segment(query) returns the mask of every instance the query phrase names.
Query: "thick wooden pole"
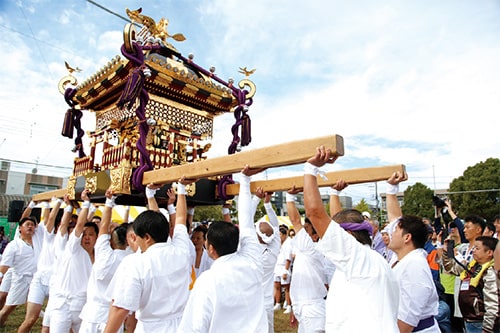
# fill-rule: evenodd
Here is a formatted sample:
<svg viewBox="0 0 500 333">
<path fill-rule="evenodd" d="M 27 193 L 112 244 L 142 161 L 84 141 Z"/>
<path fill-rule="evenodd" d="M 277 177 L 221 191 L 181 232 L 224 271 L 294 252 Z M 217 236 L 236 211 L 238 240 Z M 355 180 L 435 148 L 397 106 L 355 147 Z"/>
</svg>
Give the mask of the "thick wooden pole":
<svg viewBox="0 0 500 333">
<path fill-rule="evenodd" d="M 66 193 L 67 193 L 67 189 L 59 189 L 57 190 L 49 191 L 33 195 L 32 200 L 36 202 L 41 201 L 50 201 L 53 197 L 62 198 L 63 198 Z"/>
<path fill-rule="evenodd" d="M 402 173 L 406 170 L 404 165 L 392 165 L 390 166 L 363 168 L 329 172 L 325 174 L 327 181 L 319 176 L 318 177 L 318 186 L 323 187 L 334 185 L 336 181 L 341 179 L 345 181 L 349 184 L 357 184 L 387 180 L 394 172 L 398 171 Z M 264 191 L 269 192 L 285 191 L 294 187 L 300 190 L 303 186 L 303 176 L 296 176 L 298 177 L 293 177 L 270 180 L 258 181 L 251 182 L 251 192 L 255 193 L 258 187 L 262 187 Z M 239 191 L 239 184 L 226 185 L 226 193 L 229 195 L 238 195 Z"/>
<path fill-rule="evenodd" d="M 342 156 L 344 152 L 343 138 L 338 135 L 332 135 L 318 138 L 296 141 L 253 150 L 245 151 L 230 155 L 204 160 L 182 165 L 145 172 L 143 176 L 143 184 L 146 185 L 151 183 L 158 184 L 166 184 L 178 181 L 183 176 L 191 179 L 206 178 L 231 174 L 241 171 L 246 164 L 253 168 L 266 168 L 291 165 L 305 162 L 314 152 L 316 147 L 323 145 L 328 148 L 330 148 L 335 155 Z"/>
</svg>

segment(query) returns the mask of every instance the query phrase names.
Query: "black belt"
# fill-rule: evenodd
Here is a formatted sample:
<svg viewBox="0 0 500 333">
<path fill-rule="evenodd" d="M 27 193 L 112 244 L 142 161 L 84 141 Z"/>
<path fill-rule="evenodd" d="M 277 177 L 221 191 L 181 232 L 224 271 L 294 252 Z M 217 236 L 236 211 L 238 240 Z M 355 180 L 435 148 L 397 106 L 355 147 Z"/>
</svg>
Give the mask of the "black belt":
<svg viewBox="0 0 500 333">
<path fill-rule="evenodd" d="M 411 331 L 413 332 L 417 332 L 428 328 L 433 326 L 434 324 L 434 316 L 430 316 L 432 317 L 428 317 L 419 321 L 418 325 Z"/>
</svg>

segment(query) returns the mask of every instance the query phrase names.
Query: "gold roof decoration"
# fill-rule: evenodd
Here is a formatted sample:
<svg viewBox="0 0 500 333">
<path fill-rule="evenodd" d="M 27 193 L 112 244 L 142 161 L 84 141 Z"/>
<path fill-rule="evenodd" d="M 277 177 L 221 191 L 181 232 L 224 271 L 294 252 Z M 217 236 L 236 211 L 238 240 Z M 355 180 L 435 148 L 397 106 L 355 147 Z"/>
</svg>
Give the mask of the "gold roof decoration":
<svg viewBox="0 0 500 333">
<path fill-rule="evenodd" d="M 82 186 L 93 189 L 94 197 L 102 195 L 111 182 L 124 201 L 141 200 L 143 184 L 142 177 L 146 171 L 162 169 L 205 160 L 206 154 L 211 147 L 214 119 L 218 115 L 230 112 L 234 114 L 235 124 L 231 129 L 233 139 L 228 150 L 229 154 L 235 153 L 241 147 L 248 145 L 251 140 L 249 110 L 256 88 L 248 78 L 256 69 L 238 68 L 245 78 L 236 83 L 233 79 L 223 80 L 216 75 L 215 67 L 204 68 L 194 62 L 194 55 L 184 56 L 166 41 L 170 39 L 179 42 L 186 39 L 182 33 L 170 34 L 167 29 L 169 21 L 163 17 L 157 22 L 152 18 L 143 14 L 140 8 L 136 10 L 125 9 L 132 22 L 125 25 L 123 32 L 122 56 L 117 55 L 99 70 L 79 83 L 72 74 L 80 72 L 80 68 L 64 63 L 70 74 L 59 81 L 59 89 L 70 107 L 65 114 L 62 135 L 73 139 L 73 128 L 76 129 L 75 147 L 79 157 L 74 159 L 73 175 L 75 192 L 82 190 Z M 91 130 L 81 128 L 82 110 L 95 113 L 95 128 Z M 215 179 L 210 181 L 203 193 L 209 196 L 195 200 L 208 203 L 221 200 L 215 197 Z M 82 135 L 89 136 L 90 150 L 87 156 L 83 150 Z"/>
<path fill-rule="evenodd" d="M 149 31 L 150 35 L 166 43 L 167 38 L 171 38 L 175 40 L 180 42 L 186 39 L 184 35 L 180 33 L 177 33 L 171 36 L 168 32 L 167 29 L 169 22 L 167 18 L 161 18 L 157 24 L 154 19 L 148 16 L 141 14 L 142 8 L 135 10 L 130 10 L 126 7 L 126 12 L 129 17 L 132 21 L 132 24 L 136 22 L 143 25 Z"/>
</svg>

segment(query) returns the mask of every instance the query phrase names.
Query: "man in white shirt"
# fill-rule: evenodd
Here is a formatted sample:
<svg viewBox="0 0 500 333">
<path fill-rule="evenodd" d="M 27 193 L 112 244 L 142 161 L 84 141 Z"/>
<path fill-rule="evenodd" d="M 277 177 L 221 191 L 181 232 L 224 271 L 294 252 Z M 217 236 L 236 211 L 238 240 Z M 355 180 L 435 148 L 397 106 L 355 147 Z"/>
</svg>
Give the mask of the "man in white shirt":
<svg viewBox="0 0 500 333">
<path fill-rule="evenodd" d="M 148 210 L 140 214 L 133 222 L 133 226 L 137 241 L 142 253 L 129 255 L 125 261 L 129 267 L 123 268 L 123 262 L 117 270 L 121 276 L 116 281 L 112 297 L 113 301 L 108 316 L 108 321 L 104 332 L 109 333 L 118 331 L 129 313 L 134 312 L 137 319 L 136 333 L 146 332 L 165 333 L 176 333 L 189 293 L 191 260 L 190 255 L 190 240 L 187 232 L 186 223 L 187 210 L 185 185 L 189 183 L 183 179 L 178 185 L 177 211 L 173 236 L 169 241 L 169 223 L 164 215 L 157 211 Z M 148 195 L 148 201 L 153 198 Z"/>
<path fill-rule="evenodd" d="M 268 333 L 274 333 L 274 271 L 280 250 L 281 242 L 278 229 L 279 221 L 270 201 L 271 199 L 272 193 L 264 192 L 259 186 L 253 200 L 255 211 L 260 200 L 264 197 L 264 207 L 270 222 L 264 221 L 255 223 L 255 228 L 261 249 L 261 263 L 263 271 L 263 281 L 264 301 L 268 322 Z"/>
<path fill-rule="evenodd" d="M 238 200 L 238 213 L 239 229 L 231 223 L 225 222 L 213 222 L 209 227 L 207 235 L 207 249 L 210 256 L 215 259 L 211 269 L 204 272 L 197 280 L 192 290 L 187 303 L 178 332 L 188 333 L 199 332 L 268 332 L 267 316 L 264 305 L 264 296 L 262 288 L 263 275 L 261 263 L 261 249 L 258 242 L 253 221 L 254 212 L 252 208 L 252 200 L 250 190 L 250 175 L 257 173 L 246 166 L 242 171 L 240 181 L 240 190 Z"/>
<path fill-rule="evenodd" d="M 11 275 L 11 286 L 7 296 L 5 305 L 0 312 L 0 326 L 4 325 L 9 315 L 17 306 L 26 303 L 29 286 L 36 270 L 37 261 L 40 249 L 34 241 L 34 236 L 37 225 L 37 221 L 35 217 L 23 217 L 19 223 L 19 237 L 10 242 L 5 249 L 0 265 L 0 280 L 10 267 Z"/>
<path fill-rule="evenodd" d="M 400 300 L 398 312 L 398 325 L 401 332 L 428 332 L 441 333 L 438 324 L 434 317 L 438 314 L 439 299 L 429 266 L 426 259 L 427 253 L 423 248 L 428 236 L 427 228 L 422 219 L 414 216 L 402 216 L 396 222 L 389 246 L 396 253 L 398 261 L 393 265 L 393 270 L 399 282 L 400 296 Z"/>
<path fill-rule="evenodd" d="M 103 332 L 107 322 L 109 309 L 111 303 L 111 299 L 106 293 L 107 288 L 117 269 L 123 258 L 130 253 L 126 251 L 127 245 L 127 239 L 126 239 L 128 223 L 124 223 L 111 230 L 111 216 L 115 198 L 110 188 L 105 193 L 106 200 L 100 224 L 98 237 L 95 246 L 95 260 L 89 280 L 87 291 L 87 300 L 80 315 L 82 323 L 79 333 L 94 333 Z"/>
<path fill-rule="evenodd" d="M 54 244 L 56 224 L 56 220 L 60 207 L 62 203 L 62 199 L 56 199 L 54 206 L 50 212 L 47 222 L 39 224 L 39 229 L 43 234 L 43 243 L 37 266 L 37 270 L 30 284 L 27 302 L 25 319 L 19 328 L 18 333 L 30 332 L 33 326 L 38 319 L 44 303 L 48 298 L 49 294 L 49 283 L 52 275 L 54 264 Z M 45 209 L 50 210 L 47 205 Z"/>
<path fill-rule="evenodd" d="M 74 230 L 70 234 L 63 253 L 58 260 L 58 267 L 53 273 L 54 278 L 51 282 L 50 301 L 51 305 L 50 322 L 50 329 L 51 333 L 67 332 L 71 330 L 78 333 L 81 323 L 79 315 L 86 300 L 86 296 L 88 281 L 94 260 L 94 248 L 99 230 L 96 224 L 92 222 L 87 222 L 88 211 L 90 206 L 89 191 L 85 189 L 80 196 L 83 201 Z"/>
<path fill-rule="evenodd" d="M 333 163 L 336 158 L 329 149 L 320 146 L 304 166 L 304 201 L 306 213 L 321 239 L 317 249 L 335 264 L 336 269 L 331 282 L 326 303 L 326 317 L 325 332 L 378 332 L 382 333 L 399 332 L 397 325 L 397 314 L 399 295 L 396 279 L 383 257 L 371 249 L 370 232 L 372 228 L 370 224 L 366 222 L 360 212 L 353 210 L 341 211 L 333 216 L 333 221 L 326 212 L 322 202 L 318 187 L 317 177 L 320 167 L 327 163 Z"/>
<path fill-rule="evenodd" d="M 287 211 L 296 234 L 293 240 L 293 248 L 295 253 L 293 279 L 291 280 L 290 291 L 290 295 L 292 303 L 293 315 L 298 321 L 298 332 L 302 333 L 311 332 L 325 332 L 325 298 L 328 292 L 327 287 L 328 282 L 326 278 L 326 272 L 324 264 L 324 257 L 316 248 L 316 243 L 319 238 L 308 218 L 302 226 L 300 214 L 295 204 L 295 197 L 296 191 L 293 190 L 286 194 Z"/>
</svg>

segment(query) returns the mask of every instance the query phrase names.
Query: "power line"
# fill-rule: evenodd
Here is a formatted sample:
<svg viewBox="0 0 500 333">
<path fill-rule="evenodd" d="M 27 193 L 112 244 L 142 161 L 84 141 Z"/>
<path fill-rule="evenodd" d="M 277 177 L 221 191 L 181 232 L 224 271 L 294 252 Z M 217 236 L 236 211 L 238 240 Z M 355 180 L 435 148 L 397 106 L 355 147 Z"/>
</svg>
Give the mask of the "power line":
<svg viewBox="0 0 500 333">
<path fill-rule="evenodd" d="M 96 2 L 91 0 L 88 0 L 86 1 L 96 6 L 113 15 L 118 17 L 123 20 L 129 23 L 131 23 L 131 21 L 130 19 L 123 16 L 101 5 Z M 136 23 L 135 25 L 137 25 Z"/>
<path fill-rule="evenodd" d="M 463 191 L 445 192 L 439 194 L 452 194 L 469 193 L 473 193 L 490 192 L 500 192 L 500 189 L 487 189 L 485 190 L 475 190 Z"/>
<path fill-rule="evenodd" d="M 67 167 L 54 165 L 35 163 L 37 162 L 30 162 L 15 160 L 7 159 L 3 159 L 2 157 L 1 161 L 5 161 L 10 162 L 22 164 L 33 165 L 45 167 L 57 168 L 62 169 L 72 169 L 72 167 Z"/>
</svg>

